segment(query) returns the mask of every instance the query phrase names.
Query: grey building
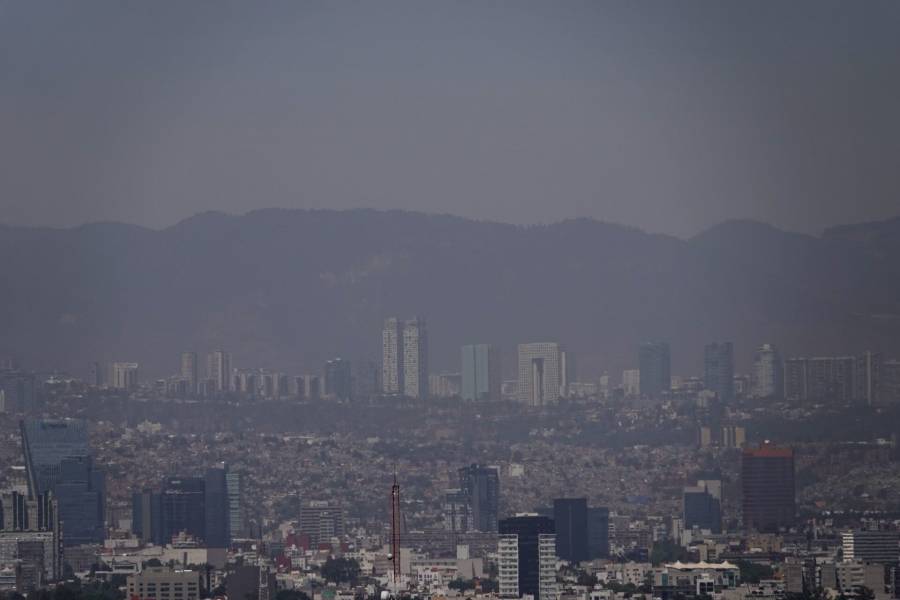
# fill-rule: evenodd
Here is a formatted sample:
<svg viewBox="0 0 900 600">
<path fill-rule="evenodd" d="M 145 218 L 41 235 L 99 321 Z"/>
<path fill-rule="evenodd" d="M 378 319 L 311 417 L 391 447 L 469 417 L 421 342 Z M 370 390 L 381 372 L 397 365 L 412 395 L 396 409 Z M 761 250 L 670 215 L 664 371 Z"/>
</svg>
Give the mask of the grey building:
<svg viewBox="0 0 900 600">
<path fill-rule="evenodd" d="M 464 400 L 473 401 L 498 401 L 500 397 L 501 381 L 502 377 L 499 348 L 488 344 L 464 345 L 461 350 L 462 381 L 461 390 L 461 396 Z"/>
<path fill-rule="evenodd" d="M 664 393 L 669 393 L 671 386 L 671 365 L 670 348 L 668 342 L 646 342 L 639 345 L 638 358 L 640 377 L 640 395 L 650 398 L 658 398 Z"/>
<path fill-rule="evenodd" d="M 721 402 L 728 403 L 734 399 L 734 369 L 733 346 L 732 342 L 715 342 L 706 345 L 704 349 L 704 384 L 706 389 L 715 393 Z"/>
</svg>

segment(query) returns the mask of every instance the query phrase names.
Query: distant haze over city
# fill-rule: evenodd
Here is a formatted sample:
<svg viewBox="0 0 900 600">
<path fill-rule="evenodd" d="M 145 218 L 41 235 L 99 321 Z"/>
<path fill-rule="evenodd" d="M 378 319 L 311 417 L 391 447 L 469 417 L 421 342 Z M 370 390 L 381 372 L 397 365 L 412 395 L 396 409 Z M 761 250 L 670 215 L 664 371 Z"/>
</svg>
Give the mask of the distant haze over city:
<svg viewBox="0 0 900 600">
<path fill-rule="evenodd" d="M 503 350 L 504 376 L 514 377 L 514 345 L 528 341 L 556 340 L 574 352 L 585 377 L 609 372 L 616 380 L 623 369 L 636 367 L 638 343 L 652 339 L 671 342 L 673 374 L 698 373 L 704 344 L 717 340 L 734 341 L 737 370 L 747 372 L 755 348 L 773 342 L 786 355 L 899 351 L 900 220 L 833 228 L 821 236 L 806 236 L 747 221 L 729 221 L 686 240 L 585 219 L 528 227 L 398 211 L 317 211 L 268 209 L 240 216 L 206 212 L 160 231 L 111 222 L 68 229 L 1 227 L 3 255 L 19 259 L 2 263 L 2 352 L 20 356 L 31 366 L 86 371 L 91 361 L 137 361 L 148 376 L 176 370 L 179 352 L 227 349 L 236 363 L 294 370 L 316 367 L 333 356 L 380 361 L 382 321 L 389 316 L 428 318 L 432 372 L 458 370 L 460 345 L 492 342 Z"/>
</svg>

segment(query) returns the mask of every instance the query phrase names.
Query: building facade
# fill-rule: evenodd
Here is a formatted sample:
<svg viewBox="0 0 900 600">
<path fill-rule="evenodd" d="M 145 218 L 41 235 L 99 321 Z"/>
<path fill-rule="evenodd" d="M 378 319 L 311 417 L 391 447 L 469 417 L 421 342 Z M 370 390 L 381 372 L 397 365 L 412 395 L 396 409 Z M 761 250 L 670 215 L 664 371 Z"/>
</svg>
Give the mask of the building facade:
<svg viewBox="0 0 900 600">
<path fill-rule="evenodd" d="M 757 448 L 747 448 L 743 450 L 741 467 L 743 523 L 746 529 L 763 532 L 776 532 L 780 529 L 791 526 L 795 521 L 796 510 L 793 449 L 764 445 Z"/>
<path fill-rule="evenodd" d="M 520 402 L 526 405 L 537 407 L 556 403 L 565 392 L 560 388 L 564 380 L 561 371 L 561 350 L 559 344 L 554 342 L 537 342 L 518 345 L 518 397 Z"/>
<path fill-rule="evenodd" d="M 652 398 L 658 398 L 664 393 L 669 393 L 671 386 L 671 365 L 670 348 L 668 342 L 646 342 L 639 345 L 638 359 L 640 378 L 637 394 Z"/>
<path fill-rule="evenodd" d="M 535 600 L 553 600 L 556 596 L 556 540 L 554 522 L 551 518 L 535 515 L 518 515 L 500 521 L 498 543 L 499 597 L 504 598 L 521 598 L 529 595 Z"/>
<path fill-rule="evenodd" d="M 734 398 L 734 367 L 733 346 L 731 342 L 715 342 L 706 345 L 704 349 L 704 384 L 706 389 L 715 393 L 718 399 L 724 403 L 730 403 Z"/>
<path fill-rule="evenodd" d="M 502 375 L 499 348 L 488 344 L 464 345 L 461 350 L 462 381 L 461 386 L 461 397 L 468 401 L 499 401 Z"/>
</svg>

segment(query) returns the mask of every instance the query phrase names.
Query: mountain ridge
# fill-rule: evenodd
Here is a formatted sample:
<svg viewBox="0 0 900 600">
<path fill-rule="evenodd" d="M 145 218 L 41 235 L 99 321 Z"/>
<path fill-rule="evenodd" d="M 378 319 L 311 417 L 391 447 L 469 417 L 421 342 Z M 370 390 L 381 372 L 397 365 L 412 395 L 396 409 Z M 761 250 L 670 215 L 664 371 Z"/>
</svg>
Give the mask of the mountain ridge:
<svg viewBox="0 0 900 600">
<path fill-rule="evenodd" d="M 785 354 L 855 352 L 869 348 L 900 356 L 900 325 L 877 316 L 900 313 L 900 233 L 880 223 L 855 225 L 855 236 L 798 234 L 747 220 L 727 221 L 687 240 L 587 218 L 525 226 L 405 211 L 262 209 L 242 215 L 204 212 L 159 230 L 109 222 L 65 229 L 0 226 L 0 252 L 15 259 L 0 263 L 0 353 L 21 355 L 27 365 L 85 373 L 89 361 L 136 360 L 153 376 L 177 372 L 178 352 L 223 347 L 233 352 L 237 366 L 266 366 L 292 372 L 310 371 L 330 356 L 379 359 L 381 321 L 385 316 L 421 314 L 430 320 L 434 372 L 457 369 L 459 345 L 476 340 L 497 343 L 504 349 L 507 375 L 512 375 L 515 343 L 543 338 L 560 340 L 581 356 L 585 372 L 616 371 L 635 366 L 637 344 L 644 339 L 670 339 L 675 372 L 698 372 L 704 342 L 729 338 L 735 342 L 739 368 L 746 371 L 754 347 L 766 342 L 779 344 Z"/>
</svg>

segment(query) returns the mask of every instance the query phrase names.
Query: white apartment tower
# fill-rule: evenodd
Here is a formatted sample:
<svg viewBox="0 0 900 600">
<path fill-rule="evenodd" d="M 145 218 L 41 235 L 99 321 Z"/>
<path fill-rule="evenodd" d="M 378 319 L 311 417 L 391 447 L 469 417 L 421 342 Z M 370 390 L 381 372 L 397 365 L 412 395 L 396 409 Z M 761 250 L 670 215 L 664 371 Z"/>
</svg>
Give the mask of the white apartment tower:
<svg viewBox="0 0 900 600">
<path fill-rule="evenodd" d="M 428 337 L 425 319 L 418 317 L 403 321 L 396 318 L 389 318 L 385 320 L 382 336 L 382 389 L 385 394 L 400 394 L 413 398 L 425 398 L 428 393 Z"/>
<path fill-rule="evenodd" d="M 222 350 L 216 350 L 208 356 L 207 364 L 208 378 L 215 382 L 215 388 L 217 392 L 226 392 L 231 391 L 232 387 L 231 376 L 232 372 L 231 365 L 231 358 L 230 354 Z"/>
<path fill-rule="evenodd" d="M 399 394 L 404 390 L 403 373 L 403 333 L 401 320 L 395 318 L 389 318 L 385 320 L 382 335 L 383 346 L 382 351 L 383 362 L 382 367 L 382 389 L 385 394 Z"/>
<path fill-rule="evenodd" d="M 559 344 L 554 342 L 537 342 L 518 345 L 518 391 L 519 401 L 530 406 L 539 406 L 555 403 L 560 396 L 564 396 L 566 391 L 562 389 L 565 379 L 562 371 L 562 354 Z"/>
<path fill-rule="evenodd" d="M 191 393 L 197 393 L 198 375 L 197 352 L 183 352 L 181 355 L 181 378 L 186 381 L 189 389 Z"/>
<path fill-rule="evenodd" d="M 404 395 L 413 398 L 425 398 L 428 393 L 428 338 L 425 320 L 419 317 L 414 317 L 413 319 L 405 321 L 403 328 L 403 385 Z"/>
</svg>

